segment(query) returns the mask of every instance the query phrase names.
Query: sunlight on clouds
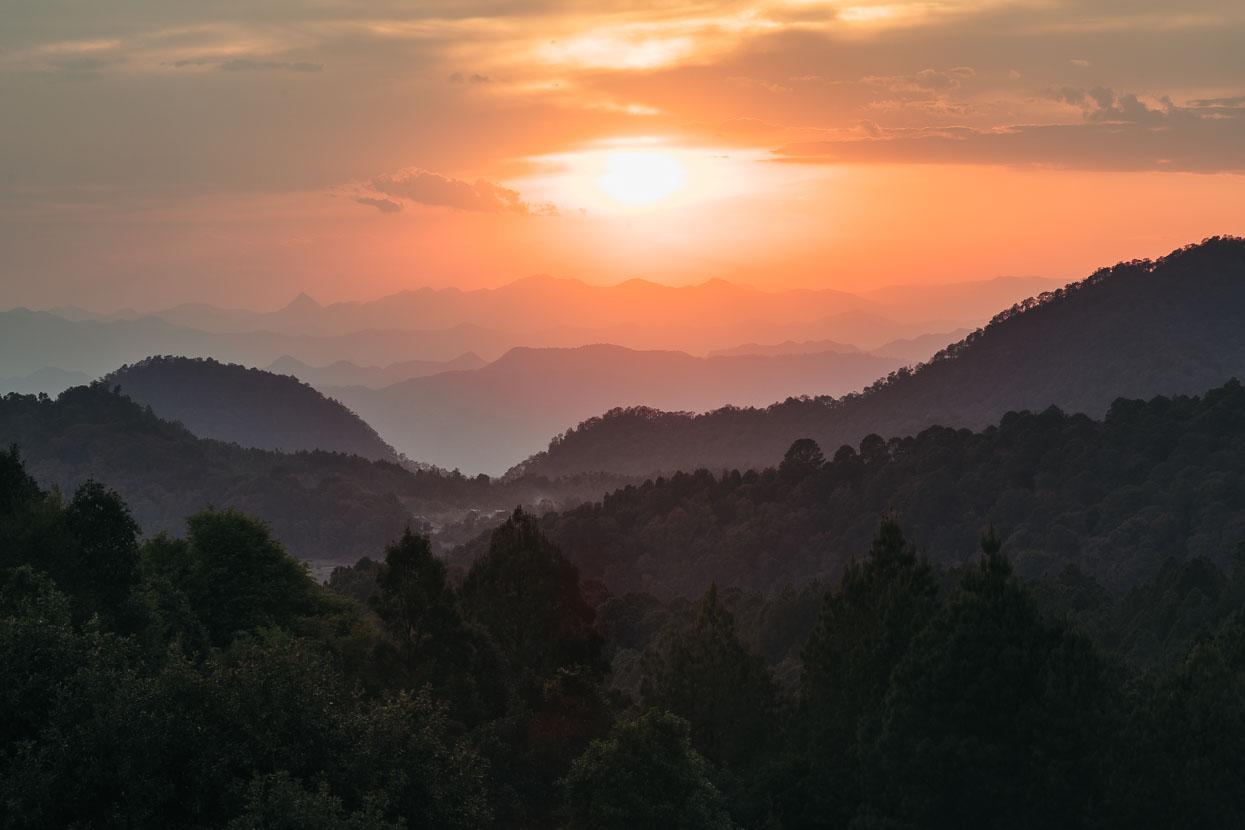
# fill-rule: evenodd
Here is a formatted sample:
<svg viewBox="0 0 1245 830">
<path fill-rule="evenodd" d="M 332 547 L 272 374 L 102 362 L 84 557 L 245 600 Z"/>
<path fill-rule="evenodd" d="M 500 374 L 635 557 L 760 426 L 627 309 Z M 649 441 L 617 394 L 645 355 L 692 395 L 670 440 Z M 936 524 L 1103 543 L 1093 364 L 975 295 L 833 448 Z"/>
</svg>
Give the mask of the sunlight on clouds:
<svg viewBox="0 0 1245 830">
<path fill-rule="evenodd" d="M 601 140 L 574 151 L 545 155 L 525 160 L 537 173 L 511 184 L 536 199 L 554 202 L 564 211 L 585 211 L 592 214 L 630 214 L 673 209 L 690 209 L 731 198 L 775 190 L 811 175 L 784 165 L 762 164 L 769 156 L 767 151 L 699 146 L 687 146 L 668 136 L 636 136 Z"/>
</svg>

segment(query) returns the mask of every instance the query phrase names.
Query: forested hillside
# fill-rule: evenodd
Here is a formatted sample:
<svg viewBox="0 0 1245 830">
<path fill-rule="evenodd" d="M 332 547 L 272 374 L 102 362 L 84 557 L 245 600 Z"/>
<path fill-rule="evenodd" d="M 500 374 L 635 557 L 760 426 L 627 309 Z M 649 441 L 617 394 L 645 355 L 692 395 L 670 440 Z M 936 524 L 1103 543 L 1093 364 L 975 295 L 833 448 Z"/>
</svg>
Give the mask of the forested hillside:
<svg viewBox="0 0 1245 830">
<path fill-rule="evenodd" d="M 1053 409 L 1006 414 L 998 425 L 977 433 L 935 426 L 910 437 L 884 439 L 873 433 L 857 445 L 830 451 L 828 461 L 813 440 L 798 440 L 768 470 L 717 475 L 705 470 L 650 481 L 609 494 L 600 502 L 543 518 L 542 526 L 588 576 L 602 579 L 614 589 L 691 594 L 710 582 L 775 592 L 785 584 L 836 577 L 867 542 L 878 516 L 893 510 L 922 551 L 938 562 L 958 562 L 985 526 L 993 523 L 1022 574 L 1054 576 L 1071 563 L 1118 592 L 1154 575 L 1166 558 L 1203 556 L 1226 569 L 1245 530 L 1245 392 L 1235 380 L 1202 396 L 1116 401 L 1102 421 Z M 458 554 L 470 559 L 471 546 Z"/>
<path fill-rule="evenodd" d="M 133 365 L 122 366 L 101 379 L 107 385 L 120 386 L 126 395 L 141 405 L 149 406 L 162 419 L 181 422 L 197 436 L 236 443 L 241 446 L 284 451 L 319 450 L 357 455 L 369 459 L 399 462 L 399 455 L 368 424 L 340 402 L 327 397 L 295 377 L 204 359 L 165 356 L 148 358 Z"/>
<path fill-rule="evenodd" d="M 127 501 L 144 534 L 180 529 L 185 517 L 207 505 L 238 508 L 269 523 L 275 537 L 300 559 L 350 563 L 392 538 L 408 524 L 462 522 L 471 534 L 479 533 L 475 511 L 510 510 L 517 504 L 580 502 L 584 495 L 618 486 L 605 478 L 558 481 L 526 480 L 494 485 L 487 477 L 472 478 L 436 470 L 408 470 L 397 464 L 324 451 L 286 453 L 245 448 L 195 436 L 183 426 L 164 420 L 103 384 L 68 389 L 56 399 L 11 395 L 0 399 L 0 446 L 18 445 L 30 472 L 40 483 L 70 492 L 91 478 L 108 483 Z"/>
<path fill-rule="evenodd" d="M 528 514 L 515 510 L 464 574 L 451 574 L 420 535 L 404 532 L 357 567 L 334 573 L 335 594 L 316 584 L 259 522 L 233 510 L 196 511 L 177 534 L 143 541 L 123 499 L 92 481 L 63 496 L 40 489 L 14 453 L 0 450 L 0 688 L 7 716 L 0 727 L 0 822 L 9 827 L 396 829 L 401 828 L 662 828 L 985 827 L 1157 828 L 1234 827 L 1245 821 L 1245 718 L 1245 568 L 1226 575 L 1202 559 L 1168 567 L 1118 605 L 1096 599 L 1092 583 L 1073 574 L 1034 587 L 1017 579 L 996 535 L 986 532 L 951 571 L 921 557 L 889 517 L 831 587 L 784 592 L 768 600 L 707 587 L 698 602 L 663 603 L 585 581 Z M 1161 651 L 1142 675 L 1133 650 L 1105 650 L 1130 639 Z M 1116 624 L 1084 627 L 1095 613 Z"/>
<path fill-rule="evenodd" d="M 824 447 L 855 444 L 867 434 L 908 435 L 933 425 L 980 428 L 999 419 L 1006 411 L 1058 407 L 1099 417 L 1116 397 L 1150 397 L 1157 394 L 1195 394 L 1245 373 L 1245 239 L 1216 237 L 1157 259 L 1128 262 L 1098 271 L 1083 281 L 1024 302 L 996 316 L 990 324 L 913 369 L 901 369 L 860 393 L 838 398 L 791 399 L 762 410 L 730 407 L 698 416 L 639 408 L 614 410 L 585 422 L 553 440 L 548 449 L 515 469 L 549 475 L 602 470 L 637 475 L 698 469 L 760 468 L 772 463 L 796 438 L 811 437 Z"/>
</svg>

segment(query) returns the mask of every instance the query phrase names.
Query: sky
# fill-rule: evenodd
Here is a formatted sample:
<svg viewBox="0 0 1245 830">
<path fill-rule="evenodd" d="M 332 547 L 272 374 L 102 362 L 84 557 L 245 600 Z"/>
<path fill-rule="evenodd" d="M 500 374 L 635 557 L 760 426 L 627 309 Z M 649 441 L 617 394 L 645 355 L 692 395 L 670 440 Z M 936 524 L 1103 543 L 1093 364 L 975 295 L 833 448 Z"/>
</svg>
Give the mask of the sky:
<svg viewBox="0 0 1245 830">
<path fill-rule="evenodd" d="M 604 285 L 636 277 L 677 285 L 720 278 L 770 289 L 809 287 L 860 290 L 887 284 L 953 282 L 1020 274 L 1079 279 L 1103 264 L 1161 254 L 1211 235 L 1245 233 L 1245 9 L 1239 0 L 1157 0 L 665 2 L 661 0 L 445 0 L 212 0 L 0 0 L 0 306 L 154 309 L 189 300 L 268 310 L 305 291 L 321 302 L 364 299 L 419 286 L 488 288 L 540 272 Z"/>
</svg>

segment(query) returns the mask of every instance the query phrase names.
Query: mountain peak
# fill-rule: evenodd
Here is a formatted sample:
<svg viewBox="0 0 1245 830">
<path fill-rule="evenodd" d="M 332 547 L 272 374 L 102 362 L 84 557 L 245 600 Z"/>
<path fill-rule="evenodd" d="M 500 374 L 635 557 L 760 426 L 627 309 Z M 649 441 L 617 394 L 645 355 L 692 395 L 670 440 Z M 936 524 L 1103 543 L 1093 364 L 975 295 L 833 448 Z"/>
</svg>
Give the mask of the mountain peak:
<svg viewBox="0 0 1245 830">
<path fill-rule="evenodd" d="M 282 309 L 282 311 L 293 311 L 318 310 L 323 307 L 305 292 L 300 292 L 293 300 Z"/>
</svg>

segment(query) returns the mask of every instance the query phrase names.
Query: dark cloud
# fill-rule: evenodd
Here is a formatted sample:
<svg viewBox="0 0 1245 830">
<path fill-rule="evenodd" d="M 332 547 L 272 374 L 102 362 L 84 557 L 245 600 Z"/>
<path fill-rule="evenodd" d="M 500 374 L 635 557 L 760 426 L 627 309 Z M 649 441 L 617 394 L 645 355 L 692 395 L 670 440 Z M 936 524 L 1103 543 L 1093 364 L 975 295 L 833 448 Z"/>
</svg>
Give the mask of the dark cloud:
<svg viewBox="0 0 1245 830">
<path fill-rule="evenodd" d="M 308 62 L 294 62 L 244 59 L 235 59 L 217 64 L 217 68 L 228 71 L 284 70 L 303 72 L 317 72 L 323 69 L 323 64 Z"/>
<path fill-rule="evenodd" d="M 555 206 L 548 204 L 534 205 L 522 200 L 519 192 L 479 178 L 472 182 L 452 178 L 418 168 L 408 168 L 397 172 L 376 177 L 369 184 L 370 188 L 378 193 L 427 205 L 444 206 L 461 210 L 498 213 L 544 214 L 556 214 Z"/>
<path fill-rule="evenodd" d="M 1157 125 L 1175 119 L 1195 119 L 1201 116 L 1193 109 L 1178 107 L 1166 96 L 1159 98 L 1157 107 L 1149 105 L 1134 94 L 1117 95 L 1113 90 L 1100 86 L 1088 90 L 1066 86 L 1048 93 L 1056 100 L 1082 109 L 1085 118 L 1090 121 Z"/>
<path fill-rule="evenodd" d="M 354 201 L 361 204 L 375 207 L 383 213 L 393 213 L 400 212 L 403 208 L 401 203 L 385 198 L 378 198 L 362 196 L 355 196 Z"/>
<path fill-rule="evenodd" d="M 884 130 L 869 138 L 790 143 L 774 151 L 779 161 L 810 163 L 929 163 L 1027 165 L 1098 171 L 1160 171 L 1206 173 L 1245 173 L 1245 109 L 1221 111 L 1205 118 L 1190 108 L 1177 107 L 1166 101 L 1154 109 L 1131 95 L 1094 96 L 1091 90 L 1083 96 L 1088 108 L 1083 124 L 1019 125 L 997 129 L 931 128 Z M 1070 97 L 1060 90 L 1061 101 Z"/>
<path fill-rule="evenodd" d="M 449 77 L 449 81 L 456 84 L 467 83 L 475 84 L 492 82 L 488 76 L 476 74 L 465 75 L 460 72 L 454 72 Z"/>
</svg>

